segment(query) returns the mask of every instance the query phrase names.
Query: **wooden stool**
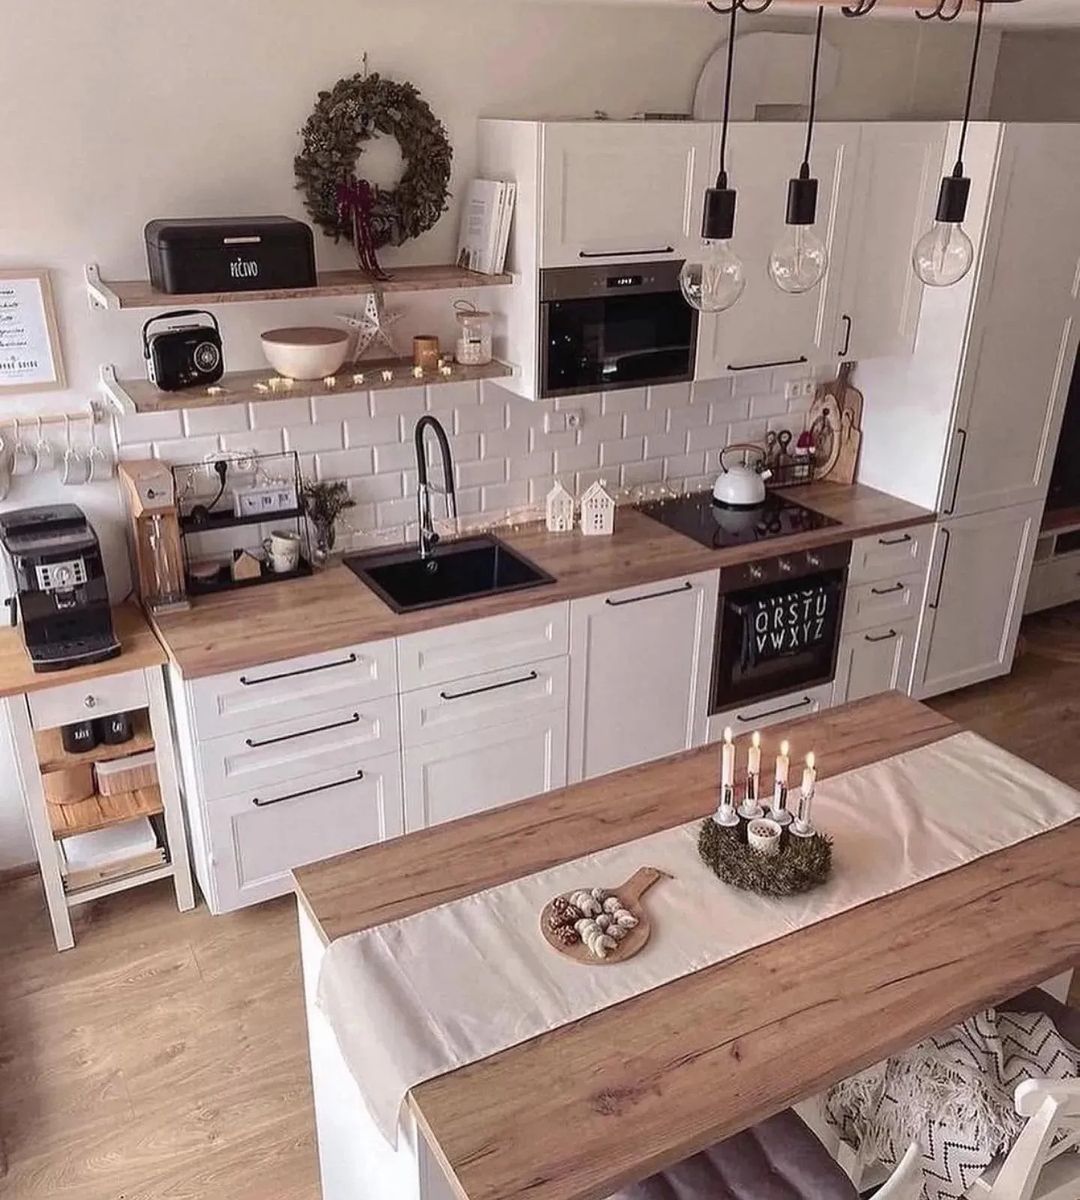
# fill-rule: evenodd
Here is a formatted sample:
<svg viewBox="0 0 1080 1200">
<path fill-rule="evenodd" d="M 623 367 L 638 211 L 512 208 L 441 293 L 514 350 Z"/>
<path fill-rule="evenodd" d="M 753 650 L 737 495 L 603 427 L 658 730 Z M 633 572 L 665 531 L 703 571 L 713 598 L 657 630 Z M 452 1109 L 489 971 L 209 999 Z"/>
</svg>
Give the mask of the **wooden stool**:
<svg viewBox="0 0 1080 1200">
<path fill-rule="evenodd" d="M 616 1194 L 611 1200 L 859 1200 L 859 1194 L 847 1175 L 793 1110 L 787 1110 Z"/>
</svg>

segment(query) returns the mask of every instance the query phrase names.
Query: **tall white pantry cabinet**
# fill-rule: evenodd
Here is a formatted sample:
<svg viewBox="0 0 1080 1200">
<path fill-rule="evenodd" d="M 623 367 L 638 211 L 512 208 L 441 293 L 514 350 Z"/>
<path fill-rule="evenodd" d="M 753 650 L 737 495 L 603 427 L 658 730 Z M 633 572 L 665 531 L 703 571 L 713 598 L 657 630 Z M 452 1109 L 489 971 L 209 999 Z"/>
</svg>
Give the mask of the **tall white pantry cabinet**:
<svg viewBox="0 0 1080 1200">
<path fill-rule="evenodd" d="M 866 397 L 861 481 L 939 511 L 916 647 L 911 693 L 921 699 L 1010 672 L 1030 571 L 1080 335 L 1080 214 L 1075 185 L 1080 173 L 1080 125 L 982 125 L 974 127 L 965 164 L 974 184 L 967 227 L 977 246 L 976 264 L 970 277 L 953 289 L 926 291 L 914 355 L 860 363 L 858 381 Z"/>
</svg>

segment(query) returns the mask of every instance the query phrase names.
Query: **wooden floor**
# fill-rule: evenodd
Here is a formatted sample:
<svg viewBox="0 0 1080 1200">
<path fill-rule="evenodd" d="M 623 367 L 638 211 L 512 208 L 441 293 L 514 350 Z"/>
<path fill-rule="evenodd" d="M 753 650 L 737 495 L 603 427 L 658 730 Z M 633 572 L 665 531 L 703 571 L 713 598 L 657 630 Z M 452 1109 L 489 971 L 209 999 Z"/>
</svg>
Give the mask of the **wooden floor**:
<svg viewBox="0 0 1080 1200">
<path fill-rule="evenodd" d="M 26 1200 L 317 1200 L 319 1194 L 293 901 L 289 898 L 228 917 L 177 913 L 167 882 L 120 894 L 76 912 L 77 949 L 62 955 L 54 952 L 37 879 L 26 879 L 0 889 L 0 1125 L 9 1158 L 7 1177 L 0 1178 L 0 1197 Z M 1013 676 L 935 701 L 935 707 L 1080 788 L 1080 605 L 1029 620 Z"/>
</svg>

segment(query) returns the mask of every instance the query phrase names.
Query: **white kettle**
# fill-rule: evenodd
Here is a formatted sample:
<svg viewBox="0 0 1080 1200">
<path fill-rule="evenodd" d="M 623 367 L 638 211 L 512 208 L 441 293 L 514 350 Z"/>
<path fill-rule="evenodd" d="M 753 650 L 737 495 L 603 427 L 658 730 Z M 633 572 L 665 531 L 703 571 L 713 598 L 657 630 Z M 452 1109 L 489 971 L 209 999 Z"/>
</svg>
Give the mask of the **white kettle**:
<svg viewBox="0 0 1080 1200">
<path fill-rule="evenodd" d="M 732 508 L 754 508 L 763 504 L 766 498 L 765 482 L 771 477 L 771 471 L 765 468 L 766 454 L 762 447 L 749 443 L 728 445 L 720 453 L 719 458 L 721 470 L 713 489 L 713 497 L 716 503 Z M 743 461 L 729 466 L 725 457 L 737 452 L 742 452 Z M 747 460 L 751 454 L 760 460 L 752 466 Z"/>
</svg>

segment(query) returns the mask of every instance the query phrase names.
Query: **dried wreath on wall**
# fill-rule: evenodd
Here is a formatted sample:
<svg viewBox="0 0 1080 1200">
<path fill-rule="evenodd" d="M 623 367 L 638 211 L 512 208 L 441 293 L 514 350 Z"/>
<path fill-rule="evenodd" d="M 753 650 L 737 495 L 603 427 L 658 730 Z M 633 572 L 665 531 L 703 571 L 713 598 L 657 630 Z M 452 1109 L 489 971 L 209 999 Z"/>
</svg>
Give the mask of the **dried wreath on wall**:
<svg viewBox="0 0 1080 1200">
<path fill-rule="evenodd" d="M 330 91 L 320 91 L 315 108 L 302 130 L 303 148 L 293 161 L 299 188 L 305 195 L 305 206 L 316 224 L 337 241 L 343 237 L 354 243 L 361 268 L 383 279 L 374 251 L 385 245 L 399 245 L 431 228 L 447 209 L 452 153 L 446 130 L 414 85 L 384 79 L 378 74 L 359 73 L 338 81 Z M 356 166 L 365 142 L 381 134 L 396 138 L 406 167 L 396 188 L 383 189 L 357 177 Z"/>
</svg>

